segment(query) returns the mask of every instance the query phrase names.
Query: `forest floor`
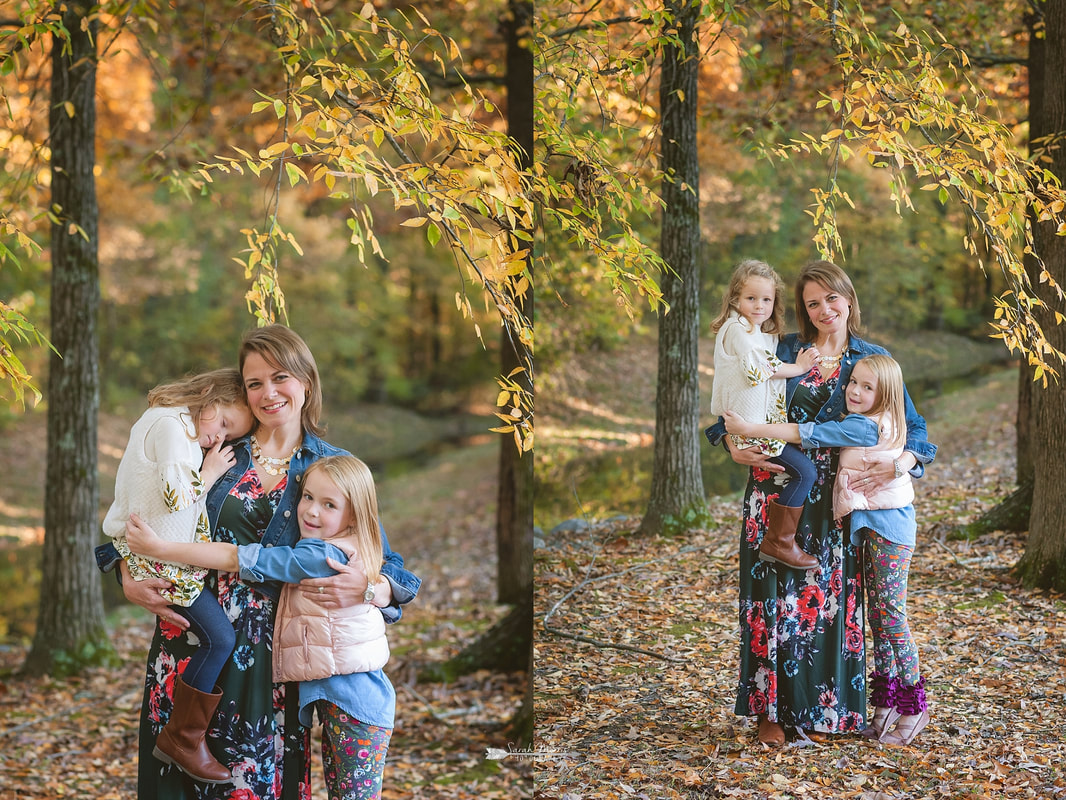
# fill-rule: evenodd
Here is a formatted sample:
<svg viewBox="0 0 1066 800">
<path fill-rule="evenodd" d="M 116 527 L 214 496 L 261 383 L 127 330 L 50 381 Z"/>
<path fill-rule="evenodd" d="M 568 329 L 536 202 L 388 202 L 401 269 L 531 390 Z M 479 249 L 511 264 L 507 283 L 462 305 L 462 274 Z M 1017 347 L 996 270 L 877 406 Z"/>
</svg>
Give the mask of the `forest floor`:
<svg viewBox="0 0 1066 800">
<path fill-rule="evenodd" d="M 384 800 L 526 798 L 532 795 L 532 762 L 513 753 L 513 738 L 506 726 L 521 703 L 526 687 L 526 674 L 481 671 L 445 684 L 418 680 L 420 667 L 452 656 L 502 616 L 508 608 L 495 604 L 495 476 L 498 442 L 490 433 L 480 443 L 431 458 L 401 477 L 378 479 L 379 495 L 392 546 L 424 580 L 419 596 L 405 611 L 404 618 L 389 630 L 392 659 L 386 670 L 398 690 L 397 724 L 389 751 L 383 796 Z M 60 679 L 17 673 L 26 653 L 26 640 L 11 636 L 0 647 L 0 800 L 50 800 L 63 797 L 127 800 L 136 796 L 137 725 L 152 621 L 141 611 L 122 604 L 109 615 L 110 636 L 120 661 L 116 666 L 91 668 L 76 678 Z M 0 560 L 8 561 L 32 548 L 39 537 L 39 500 L 12 496 L 10 484 L 0 501 Z M 42 430 L 5 430 L 8 445 L 20 448 L 21 473 L 43 473 L 43 465 L 34 460 L 44 440 Z M 101 451 L 117 457 L 125 443 L 129 420 L 101 419 Z M 326 798 L 318 763 L 320 728 L 315 726 L 312 782 L 317 800 Z M 6 582 L 2 607 L 7 612 L 13 586 Z M 502 758 L 486 758 L 489 747 L 510 752 Z"/>
<path fill-rule="evenodd" d="M 919 542 L 911 567 L 909 612 L 927 680 L 933 721 L 910 748 L 870 743 L 853 735 L 829 736 L 770 749 L 760 744 L 750 720 L 734 715 L 738 630 L 736 603 L 740 495 L 711 499 L 712 526 L 673 538 L 635 536 L 638 519 L 587 520 L 588 526 L 537 533 L 544 540 L 535 557 L 535 611 L 536 797 L 587 800 L 594 798 L 799 798 L 881 800 L 921 798 L 1066 798 L 1066 603 L 1061 595 L 1023 589 L 1010 573 L 1025 548 L 1025 534 L 997 532 L 969 542 L 949 535 L 958 524 L 969 521 L 1013 489 L 1016 370 L 1004 370 L 923 405 L 931 438 L 941 446 L 936 460 L 916 486 Z M 603 364 L 606 372 L 627 375 L 627 387 L 641 386 L 641 370 Z M 546 424 L 563 431 L 569 423 L 562 414 Z"/>
</svg>

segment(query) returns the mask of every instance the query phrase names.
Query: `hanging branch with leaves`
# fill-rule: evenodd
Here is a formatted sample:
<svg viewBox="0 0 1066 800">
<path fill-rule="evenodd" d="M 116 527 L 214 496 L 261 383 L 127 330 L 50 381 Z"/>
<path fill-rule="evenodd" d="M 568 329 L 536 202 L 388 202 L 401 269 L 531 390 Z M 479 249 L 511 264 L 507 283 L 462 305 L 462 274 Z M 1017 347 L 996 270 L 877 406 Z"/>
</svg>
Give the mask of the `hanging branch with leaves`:
<svg viewBox="0 0 1066 800">
<path fill-rule="evenodd" d="M 1035 294 L 1022 259 L 1027 254 L 1035 257 L 1040 282 L 1046 284 L 1061 303 L 1065 297 L 1035 252 L 1026 210 L 1033 208 L 1039 221 L 1054 220 L 1062 233 L 1066 195 L 1054 176 L 1016 151 L 1009 130 L 980 111 L 985 96 L 969 77 L 967 56 L 938 33 L 914 32 L 902 20 L 888 39 L 882 39 L 868 25 L 858 4 L 833 3 L 833 14 L 812 0 L 803 0 L 812 18 L 821 21 L 833 42 L 840 71 L 840 87 L 834 95 L 824 94 L 819 106 L 833 109 L 833 127 L 820 136 L 807 134 L 763 151 L 770 157 L 786 159 L 813 152 L 828 158 L 829 172 L 825 189 L 813 189 L 814 201 L 809 208 L 815 227 L 814 241 L 824 258 L 842 257 L 842 245 L 836 222 L 836 207 L 842 202 L 854 208 L 854 203 L 836 181 L 840 168 L 852 158 L 865 158 L 872 166 L 892 170 L 891 193 L 898 214 L 913 209 L 911 181 L 921 191 L 936 192 L 941 203 L 958 202 L 970 222 L 961 244 L 985 270 L 987 256 L 1006 278 L 1008 288 L 996 299 L 991 337 L 1001 339 L 1011 351 L 1024 353 L 1039 381 L 1056 375 L 1066 356 L 1047 341 L 1033 311 L 1046 303 Z M 942 76 L 948 73 L 965 90 L 953 95 Z M 1057 309 L 1050 309 L 1058 325 L 1066 319 Z"/>
<path fill-rule="evenodd" d="M 266 321 L 284 303 L 277 271 L 277 254 L 285 244 L 300 252 L 298 242 L 280 224 L 278 203 L 283 179 L 290 189 L 303 183 L 323 185 L 331 197 L 349 204 L 347 221 L 350 242 L 363 265 L 371 254 L 386 260 L 367 198 L 389 197 L 403 218 L 401 226 L 422 230 L 430 246 L 446 245 L 459 276 L 455 304 L 465 318 L 474 319 L 475 286 L 485 307 L 495 311 L 509 336 L 529 355 L 522 366 L 532 386 L 533 332 L 519 302 L 532 287 L 522 245 L 532 228 L 533 208 L 525 176 L 516 165 L 507 136 L 498 129 L 495 104 L 467 83 L 445 103 L 435 99 L 422 69 L 431 62 L 444 74 L 462 74 L 448 68 L 462 57 L 454 40 L 434 28 L 416 7 L 384 17 L 369 2 L 343 26 L 320 14 L 314 3 L 308 8 L 274 2 L 266 22 L 288 85 L 281 97 L 265 96 L 251 108 L 254 113 L 275 115 L 279 123 L 277 140 L 253 154 L 236 148 L 236 156 L 221 156 L 201 164 L 194 175 L 173 175 L 173 179 L 200 190 L 218 174 L 264 174 L 274 169 L 278 180 L 264 230 L 245 230 L 249 246 L 240 260 L 252 285 L 247 299 L 257 316 Z M 509 375 L 500 378 L 498 415 L 521 450 L 533 446 L 533 400 Z M 479 323 L 473 322 L 476 336 L 484 340 Z"/>
</svg>

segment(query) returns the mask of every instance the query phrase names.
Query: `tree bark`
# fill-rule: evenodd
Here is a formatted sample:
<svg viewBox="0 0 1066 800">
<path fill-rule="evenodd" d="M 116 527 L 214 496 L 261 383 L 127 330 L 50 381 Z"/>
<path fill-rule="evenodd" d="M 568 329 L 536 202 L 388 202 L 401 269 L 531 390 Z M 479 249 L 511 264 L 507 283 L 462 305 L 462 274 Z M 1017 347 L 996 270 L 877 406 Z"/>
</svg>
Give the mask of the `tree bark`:
<svg viewBox="0 0 1066 800">
<path fill-rule="evenodd" d="M 1045 57 L 1046 41 L 1043 36 L 1043 17 L 1035 12 L 1028 15 L 1025 20 L 1029 33 L 1028 81 L 1029 101 L 1029 152 L 1031 158 L 1043 145 L 1040 139 L 1046 135 L 1043 107 L 1045 86 Z M 1023 357 L 1019 367 L 1018 404 L 1016 420 L 1016 482 L 1020 487 L 1029 486 L 1032 492 L 1033 470 L 1031 419 L 1032 414 L 1033 369 Z M 1038 266 L 1034 257 L 1027 253 L 1023 260 L 1032 285 L 1038 284 Z M 1038 224 L 1035 213 L 1029 209 L 1029 222 L 1035 229 Z"/>
<path fill-rule="evenodd" d="M 1029 530 L 1033 499 L 1033 479 L 1031 478 L 1021 483 L 1017 489 L 1002 501 L 972 522 L 962 526 L 957 530 L 968 538 L 973 538 L 992 531 L 1003 531 L 1020 532 Z"/>
<path fill-rule="evenodd" d="M 1066 376 L 1060 375 L 1059 380 L 1033 386 L 1030 440 L 1034 481 L 1034 492 L 1029 535 L 1025 553 L 1016 568 L 1017 574 L 1027 585 L 1066 590 L 1066 504 L 1062 503 L 1062 487 L 1066 481 L 1066 461 L 1062 456 L 1066 443 Z M 1066 0 L 1050 0 L 1044 4 L 1045 32 L 1045 76 L 1042 95 L 1043 131 L 1060 137 L 1066 133 Z M 1054 223 L 1045 222 L 1036 227 L 1036 248 L 1052 278 L 1060 285 L 1066 285 L 1066 238 L 1056 235 Z M 1051 310 L 1059 307 L 1059 301 L 1039 282 L 1034 284 L 1034 290 L 1049 307 L 1039 308 L 1035 312 L 1048 341 L 1060 351 L 1066 350 L 1066 326 L 1056 325 Z M 1066 178 L 1066 147 L 1060 142 L 1051 151 L 1051 170 L 1060 180 Z"/>
<path fill-rule="evenodd" d="M 655 442 L 650 500 L 639 531 L 643 534 L 657 533 L 671 520 L 683 523 L 694 512 L 700 519 L 707 513 L 700 464 L 698 358 L 699 312 L 699 171 L 697 141 L 697 97 L 699 54 L 695 34 L 701 5 L 693 0 L 668 0 L 666 7 L 671 12 L 678 45 L 671 40 L 664 43 L 660 97 L 662 119 L 661 164 L 663 174 L 661 240 L 661 254 L 671 271 L 663 275 L 660 286 L 670 310 L 659 319 Z"/>
<path fill-rule="evenodd" d="M 92 550 L 98 535 L 97 422 L 99 387 L 96 317 L 99 304 L 98 237 L 98 210 L 95 192 L 95 93 L 96 75 L 95 24 L 86 18 L 87 7 L 67 4 L 61 13 L 70 41 L 53 36 L 50 126 L 52 201 L 57 220 L 52 224 L 51 340 L 61 355 L 51 355 L 48 385 L 47 455 L 41 597 L 36 634 L 24 668 L 37 673 L 75 667 L 90 649 L 107 642 L 98 571 L 93 567 Z M 62 653 L 65 664 L 55 663 Z"/>
<path fill-rule="evenodd" d="M 497 502 L 497 543 L 498 559 L 497 590 L 499 603 L 532 605 L 533 473 L 533 454 L 519 452 L 512 437 L 503 436 L 500 443 L 499 480 Z M 516 155 L 524 171 L 532 167 L 533 135 L 533 54 L 531 48 L 532 3 L 527 0 L 510 0 L 503 26 L 507 41 L 507 110 L 508 132 L 515 145 Z M 505 377 L 517 368 L 531 364 L 530 354 L 524 344 L 503 330 L 501 345 L 501 372 Z M 531 291 L 516 303 L 527 319 L 532 310 Z M 516 377 L 527 391 L 533 392 L 532 377 L 528 371 Z M 527 270 L 531 268 L 529 246 L 524 248 Z"/>
</svg>

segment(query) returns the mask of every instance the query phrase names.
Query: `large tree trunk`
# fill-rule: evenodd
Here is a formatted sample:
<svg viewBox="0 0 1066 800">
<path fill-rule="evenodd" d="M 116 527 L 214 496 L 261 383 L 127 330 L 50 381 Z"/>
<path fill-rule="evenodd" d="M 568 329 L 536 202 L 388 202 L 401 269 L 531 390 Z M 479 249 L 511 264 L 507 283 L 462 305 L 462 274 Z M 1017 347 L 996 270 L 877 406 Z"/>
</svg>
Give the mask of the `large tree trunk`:
<svg viewBox="0 0 1066 800">
<path fill-rule="evenodd" d="M 671 520 L 683 524 L 689 518 L 700 519 L 707 512 L 700 466 L 698 359 L 699 312 L 699 170 L 697 144 L 697 87 L 699 52 L 694 35 L 701 5 L 693 0 L 668 0 L 667 5 L 680 46 L 671 43 L 664 45 L 660 97 L 662 118 L 661 155 L 664 205 L 661 230 L 661 256 L 672 271 L 662 276 L 661 289 L 670 311 L 659 319 L 655 447 L 649 504 L 640 528 L 641 533 L 657 533 Z"/>
<path fill-rule="evenodd" d="M 497 507 L 498 587 L 498 602 L 511 604 L 532 603 L 532 538 L 533 459 L 531 452 L 521 453 L 512 437 L 501 437 Z M 515 144 L 518 160 L 525 171 L 532 167 L 533 131 L 533 60 L 531 46 L 532 3 L 527 0 L 510 0 L 507 18 L 503 25 L 507 38 L 507 108 L 508 132 Z M 505 377 L 518 367 L 526 367 L 527 371 L 515 377 L 527 391 L 533 392 L 530 353 L 524 344 L 505 330 L 502 335 L 501 370 Z M 522 298 L 517 298 L 518 308 L 528 318 L 532 314 L 531 290 Z M 529 269 L 530 251 L 526 245 L 524 258 Z"/>
<path fill-rule="evenodd" d="M 420 680 L 449 681 L 460 675 L 480 669 L 503 671 L 527 670 L 527 685 L 523 703 L 508 727 L 518 747 L 526 747 L 533 739 L 533 604 L 532 551 L 533 529 L 533 460 L 531 452 L 520 453 L 512 437 L 501 437 L 497 507 L 497 591 L 499 602 L 514 605 L 510 613 L 456 656 L 444 663 L 427 666 L 419 675 Z M 508 11 L 500 24 L 507 41 L 507 73 L 508 131 L 518 150 L 518 158 L 525 171 L 531 167 L 533 147 L 533 73 L 532 32 L 533 8 L 531 0 L 509 0 Z M 505 330 L 502 335 L 501 371 L 506 376 L 519 366 L 530 367 L 529 352 L 523 344 Z M 526 372 L 518 379 L 531 393 L 533 389 L 530 372 Z M 531 312 L 531 302 L 519 300 L 519 309 L 528 317 Z M 525 260 L 530 264 L 528 246 Z"/>
<path fill-rule="evenodd" d="M 1038 445 L 1030 447 L 1034 479 L 1034 492 L 1029 535 L 1025 553 L 1017 566 L 1017 573 L 1026 584 L 1066 591 L 1066 505 L 1062 501 L 1062 487 L 1066 481 L 1066 461 L 1062 457 L 1066 444 L 1066 375 L 1044 387 L 1037 383 L 1033 388 L 1030 440 Z M 1045 52 L 1045 74 L 1042 109 L 1044 131 L 1059 136 L 1066 134 L 1066 0 L 1050 0 L 1043 5 L 1046 29 Z M 1052 278 L 1060 285 L 1066 285 L 1066 238 L 1056 235 L 1054 223 L 1041 223 L 1036 229 L 1036 248 Z M 1060 351 L 1066 351 L 1066 326 L 1056 325 L 1051 309 L 1059 308 L 1059 302 L 1044 284 L 1036 283 L 1034 289 L 1050 308 L 1037 309 L 1038 320 L 1049 342 Z M 1060 141 L 1052 151 L 1052 171 L 1061 180 L 1066 178 L 1066 146 Z"/>
<path fill-rule="evenodd" d="M 98 242 L 98 214 L 94 178 L 96 53 L 94 24 L 86 24 L 86 7 L 68 4 L 61 13 L 71 39 L 53 38 L 50 128 L 52 199 L 56 220 L 52 224 L 51 339 L 60 354 L 51 357 L 48 390 L 47 456 L 41 598 L 35 639 L 24 668 L 37 673 L 54 671 L 58 654 L 65 654 L 64 669 L 74 665 L 101 644 L 107 643 L 98 573 L 91 560 L 99 529 L 97 462 L 98 355 L 96 316 L 99 303 Z"/>
<path fill-rule="evenodd" d="M 1043 35 L 1043 18 L 1035 12 L 1026 16 L 1026 23 L 1029 30 L 1028 82 L 1029 98 L 1029 156 L 1045 145 L 1041 140 L 1047 133 L 1043 113 L 1046 40 Z M 1028 486 L 1031 496 L 1033 477 L 1032 398 L 1033 384 L 1033 369 L 1023 357 L 1019 369 L 1018 404 L 1016 420 L 1016 482 L 1021 487 Z M 1028 254 L 1023 257 L 1027 272 L 1034 286 L 1038 283 L 1038 266 L 1034 257 Z M 1030 223 L 1035 229 L 1038 224 L 1035 213 L 1030 209 L 1029 214 Z"/>
</svg>

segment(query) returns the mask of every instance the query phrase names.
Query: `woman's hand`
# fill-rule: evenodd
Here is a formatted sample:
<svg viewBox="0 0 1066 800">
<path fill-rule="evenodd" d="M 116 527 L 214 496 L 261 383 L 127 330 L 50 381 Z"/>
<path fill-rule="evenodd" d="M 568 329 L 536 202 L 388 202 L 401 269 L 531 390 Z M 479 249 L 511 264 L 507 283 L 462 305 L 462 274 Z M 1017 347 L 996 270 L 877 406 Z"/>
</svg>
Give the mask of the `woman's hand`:
<svg viewBox="0 0 1066 800">
<path fill-rule="evenodd" d="M 772 472 L 784 472 L 785 468 L 770 461 L 771 456 L 766 455 L 754 447 L 742 449 L 734 448 L 728 436 L 723 439 L 727 449 L 735 463 L 752 468 L 756 468 Z"/>
<path fill-rule="evenodd" d="M 868 497 L 886 487 L 896 479 L 894 466 L 891 461 L 886 462 L 863 458 L 863 469 L 857 473 L 854 481 L 850 483 L 852 489 L 859 492 Z M 913 453 L 905 452 L 896 460 L 902 470 L 905 474 L 916 464 L 917 460 Z"/>
<path fill-rule="evenodd" d="M 313 598 L 320 605 L 327 608 L 342 608 L 364 603 L 363 596 L 368 584 L 367 576 L 359 558 L 352 558 L 348 564 L 342 564 L 327 556 L 327 564 L 339 574 L 328 577 L 303 579 L 298 585 L 301 592 Z M 391 585 L 387 580 L 382 579 L 375 584 L 375 595 L 372 603 L 380 608 L 390 605 L 392 600 Z"/>
<path fill-rule="evenodd" d="M 172 588 L 172 583 L 159 578 L 149 578 L 139 581 L 134 580 L 130 574 L 126 562 L 122 561 L 119 565 L 123 578 L 122 583 L 123 591 L 128 601 L 144 608 L 161 619 L 169 622 L 186 631 L 189 627 L 189 621 L 184 617 L 170 608 L 171 603 L 160 594 L 162 590 Z"/>
</svg>

